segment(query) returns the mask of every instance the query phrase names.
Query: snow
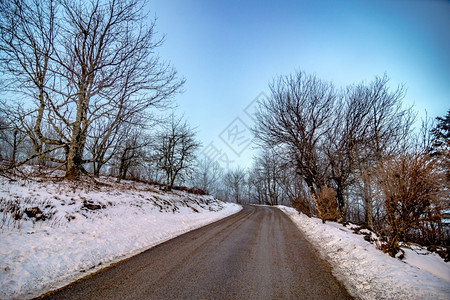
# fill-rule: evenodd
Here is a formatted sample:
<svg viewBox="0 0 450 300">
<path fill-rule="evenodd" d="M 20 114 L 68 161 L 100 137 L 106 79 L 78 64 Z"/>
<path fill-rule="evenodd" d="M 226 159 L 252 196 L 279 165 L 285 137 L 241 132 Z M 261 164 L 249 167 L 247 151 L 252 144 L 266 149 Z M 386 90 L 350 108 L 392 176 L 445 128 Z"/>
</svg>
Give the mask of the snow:
<svg viewBox="0 0 450 300">
<path fill-rule="evenodd" d="M 393 258 L 379 250 L 376 245 L 364 240 L 363 235 L 355 234 L 352 229 L 353 225 L 346 227 L 341 224 L 333 222 L 322 223 L 320 219 L 310 218 L 303 214 L 299 214 L 295 209 L 282 206 L 278 207 L 289 216 L 308 240 L 318 251 L 323 258 L 329 262 L 333 269 L 334 276 L 344 284 L 349 292 L 355 297 L 361 299 L 450 299 L 450 263 L 446 263 L 437 254 L 431 253 L 417 246 L 413 246 L 409 248 L 403 248 L 405 255 L 404 260 Z M 371 234 L 370 232 L 361 230 L 361 232 Z"/>
<path fill-rule="evenodd" d="M 420 269 L 428 272 L 439 278 L 440 278 L 450 283 L 450 263 L 445 263 L 439 255 L 435 253 L 431 253 L 417 246 L 410 246 L 410 249 L 406 248 L 402 248 L 405 252 L 405 257 L 403 261 Z"/>
<path fill-rule="evenodd" d="M 238 212 L 242 207 L 215 199 L 211 196 L 195 195 L 180 191 L 165 193 L 159 191 L 157 187 L 135 182 L 124 181 L 119 184 L 108 178 L 100 178 L 100 185 L 84 182 L 65 182 L 26 180 L 9 181 L 5 178 L 0 178 L 0 299 L 14 299 L 33 298 L 51 290 L 56 289 L 109 265 L 137 254 L 181 234 Z M 28 217 L 24 211 L 39 206 L 39 215 Z M 24 217 L 15 220 L 13 207 Z M 42 220 L 42 216 L 47 216 L 46 220 Z"/>
<path fill-rule="evenodd" d="M 164 193 L 154 186 L 128 181 L 117 183 L 108 178 L 101 178 L 97 185 L 84 181 L 72 182 L 36 179 L 11 181 L 0 176 L 0 299 L 14 299 L 33 298 L 51 290 L 56 289 L 118 261 L 130 257 L 181 234 L 238 212 L 242 208 L 237 205 L 223 202 L 208 196 L 195 195 L 180 191 Z M 318 218 L 309 218 L 288 207 L 279 206 L 295 223 L 310 242 L 331 265 L 335 276 L 344 283 L 350 294 L 361 299 L 450 299 L 450 263 L 445 263 L 437 254 L 431 253 L 416 245 L 404 246 L 405 256 L 403 261 L 393 258 L 377 249 L 375 245 L 364 240 L 362 235 L 353 234 L 352 225 L 346 227 L 333 221 L 323 224 Z M 28 217 L 26 211 L 30 212 L 33 207 L 39 207 L 38 215 Z M 362 229 L 362 233 L 375 235 Z M 23 218 L 14 218 L 15 213 Z"/>
</svg>

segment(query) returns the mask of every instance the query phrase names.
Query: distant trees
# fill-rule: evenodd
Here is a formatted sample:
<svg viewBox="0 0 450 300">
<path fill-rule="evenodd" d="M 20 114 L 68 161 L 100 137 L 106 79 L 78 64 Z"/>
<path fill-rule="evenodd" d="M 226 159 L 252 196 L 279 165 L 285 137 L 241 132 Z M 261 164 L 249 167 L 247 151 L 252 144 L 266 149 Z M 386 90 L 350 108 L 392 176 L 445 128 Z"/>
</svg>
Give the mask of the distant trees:
<svg viewBox="0 0 450 300">
<path fill-rule="evenodd" d="M 242 169 L 239 168 L 234 170 L 230 170 L 224 174 L 223 181 L 227 191 L 231 193 L 231 198 L 234 202 L 239 203 L 243 203 L 245 195 L 246 185 L 246 172 Z"/>
<path fill-rule="evenodd" d="M 263 150 L 260 156 L 255 157 L 253 169 L 249 172 L 248 181 L 250 191 L 254 193 L 254 197 L 258 198 L 258 203 L 263 204 L 276 205 L 280 204 L 282 197 L 282 190 L 279 181 L 281 177 L 280 173 L 282 168 L 281 161 L 275 151 L 271 150 Z"/>
<path fill-rule="evenodd" d="M 118 129 L 123 125 L 146 119 L 136 117 L 146 113 L 149 108 L 162 106 L 185 82 L 176 78 L 176 71 L 155 55 L 155 50 L 164 40 L 155 36 L 155 20 L 148 24 L 143 10 L 144 2 L 139 0 L 79 1 L 55 1 L 20 0 L 0 2 L 0 67 L 5 76 L 6 89 L 25 101 L 8 107 L 14 112 L 21 131 L 27 135 L 33 145 L 34 154 L 26 158 L 21 164 L 33 158 L 65 165 L 66 178 L 77 178 L 86 163 L 97 160 L 101 164 L 104 160 L 105 151 L 104 147 L 117 137 Z M 86 145 L 90 143 L 94 145 L 92 158 L 86 159 L 85 155 Z M 95 124 L 103 126 L 95 131 L 91 130 Z"/>
<path fill-rule="evenodd" d="M 12 122 L 8 115 L 4 112 L 0 114 L 1 121 L 0 122 L 0 162 L 4 159 L 10 162 L 13 166 L 19 161 L 17 160 L 23 159 L 24 153 L 28 145 L 27 141 L 28 141 L 27 137 L 20 128 L 18 128 L 14 122 Z"/>
<path fill-rule="evenodd" d="M 197 159 L 193 172 L 191 174 L 190 182 L 193 186 L 211 194 L 218 195 L 219 189 L 219 185 L 221 181 L 223 175 L 223 171 L 219 163 L 208 158 L 204 157 L 201 161 Z"/>
</svg>

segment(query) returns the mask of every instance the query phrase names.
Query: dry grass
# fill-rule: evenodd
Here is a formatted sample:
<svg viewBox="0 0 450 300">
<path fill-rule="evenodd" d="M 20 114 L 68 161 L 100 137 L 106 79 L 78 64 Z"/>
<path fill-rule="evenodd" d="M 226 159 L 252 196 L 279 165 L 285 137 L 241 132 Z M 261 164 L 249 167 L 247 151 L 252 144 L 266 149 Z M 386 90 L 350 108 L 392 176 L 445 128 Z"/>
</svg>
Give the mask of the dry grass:
<svg viewBox="0 0 450 300">
<path fill-rule="evenodd" d="M 444 201 L 448 201 L 448 188 L 444 187 L 443 175 L 437 166 L 437 161 L 431 157 L 421 154 L 406 154 L 381 162 L 375 173 L 377 179 L 376 184 L 378 191 L 378 197 L 385 211 L 384 220 L 381 232 L 386 239 L 386 244 L 382 249 L 394 257 L 399 250 L 399 241 L 406 241 L 408 233 L 413 229 L 418 230 L 425 228 L 429 228 L 431 226 L 424 226 L 425 223 L 430 225 L 440 223 L 440 211 Z"/>
</svg>

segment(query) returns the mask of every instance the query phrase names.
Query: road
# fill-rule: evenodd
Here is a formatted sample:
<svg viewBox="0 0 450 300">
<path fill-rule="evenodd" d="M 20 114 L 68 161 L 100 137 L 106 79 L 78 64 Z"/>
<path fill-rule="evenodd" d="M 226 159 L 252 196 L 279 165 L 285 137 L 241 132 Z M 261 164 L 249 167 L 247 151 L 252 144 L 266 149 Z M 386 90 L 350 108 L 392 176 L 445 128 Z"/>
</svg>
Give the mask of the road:
<svg viewBox="0 0 450 300">
<path fill-rule="evenodd" d="M 277 208 L 246 206 L 241 212 L 202 228 L 195 230 L 164 243 L 138 255 L 70 285 L 52 294 L 45 296 L 44 299 L 351 299 L 343 286 L 332 276 L 330 266 L 322 260 L 287 216 Z"/>
</svg>

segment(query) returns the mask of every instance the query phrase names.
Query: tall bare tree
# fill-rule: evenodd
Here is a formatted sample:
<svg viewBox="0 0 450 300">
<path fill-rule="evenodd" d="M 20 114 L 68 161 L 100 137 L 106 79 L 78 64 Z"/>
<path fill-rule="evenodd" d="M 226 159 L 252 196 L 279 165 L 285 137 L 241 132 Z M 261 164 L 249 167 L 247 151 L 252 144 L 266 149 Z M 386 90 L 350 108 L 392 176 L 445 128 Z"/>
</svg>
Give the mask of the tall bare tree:
<svg viewBox="0 0 450 300">
<path fill-rule="evenodd" d="M 358 155 L 355 161 L 358 165 L 357 176 L 360 176 L 365 214 L 366 223 L 369 227 L 373 227 L 373 206 L 374 202 L 373 193 L 371 185 L 375 180 L 373 170 L 381 160 L 394 155 L 398 155 L 407 151 L 410 146 L 409 144 L 412 125 L 415 120 L 415 114 L 411 107 L 404 109 L 402 101 L 405 95 L 405 90 L 402 85 L 391 91 L 389 85 L 389 79 L 386 74 L 384 76 L 375 78 L 370 84 L 360 84 L 354 90 L 353 94 L 367 103 L 369 108 L 368 113 L 361 122 L 363 124 L 364 134 L 362 142 L 358 147 Z"/>
<path fill-rule="evenodd" d="M 7 76 L 8 90 L 17 94 L 21 93 L 34 100 L 34 105 L 28 105 L 25 114 L 34 124 L 32 130 L 27 130 L 35 145 L 36 155 L 43 159 L 51 160 L 65 165 L 67 178 L 77 178 L 83 169 L 83 164 L 88 162 L 84 157 L 84 153 L 89 131 L 93 123 L 98 121 L 108 123 L 110 128 L 114 128 L 123 122 L 133 122 L 134 117 L 153 107 L 161 105 L 180 89 L 184 81 L 176 78 L 176 71 L 155 55 L 155 49 L 162 44 L 163 38 L 156 37 L 154 20 L 147 25 L 143 0 L 104 0 L 78 1 L 64 0 L 58 1 L 22 0 L 2 1 L 0 7 L 0 51 L 1 69 Z M 47 153 L 60 148 L 64 149 L 64 158 L 51 158 L 38 147 L 39 142 L 47 145 Z M 57 136 L 51 137 L 43 133 L 42 128 L 46 123 Z M 108 139 L 114 134 L 114 130 L 106 130 L 103 139 Z"/>
<path fill-rule="evenodd" d="M 334 113 L 334 107 L 337 96 L 332 85 L 313 76 L 298 71 L 295 75 L 280 77 L 270 85 L 271 97 L 267 100 L 260 103 L 260 108 L 256 115 L 257 119 L 257 124 L 254 130 L 256 138 L 263 144 L 269 147 L 283 147 L 288 154 L 288 159 L 295 163 L 296 171 L 306 183 L 312 197 L 317 201 L 317 194 L 321 187 L 326 184 L 329 163 L 323 156 L 320 148 L 328 130 L 329 130 Z"/>
<path fill-rule="evenodd" d="M 364 176 L 366 177 L 371 173 L 367 170 L 383 157 L 405 150 L 414 116 L 410 108 L 402 108 L 402 100 L 404 96 L 404 87 L 399 87 L 395 90 L 391 90 L 388 85 L 389 79 L 385 75 L 381 77 L 376 77 L 374 81 L 369 84 L 361 84 L 349 87 L 342 93 L 341 100 L 336 105 L 333 125 L 328 132 L 324 145 L 324 150 L 330 162 L 330 181 L 336 192 L 336 198 L 341 218 L 345 221 L 346 215 L 346 206 L 344 193 L 350 185 L 354 184 L 356 177 L 356 173 L 360 168 L 364 168 Z M 371 199 L 365 199 L 368 219 L 370 219 Z M 366 197 L 371 193 L 365 193 Z M 372 222 L 367 219 L 368 224 Z"/>
<path fill-rule="evenodd" d="M 345 220 L 346 214 L 345 191 L 353 182 L 354 176 L 354 172 L 358 166 L 359 159 L 365 149 L 363 146 L 366 141 L 367 123 L 366 119 L 369 113 L 369 102 L 365 98 L 361 96 L 359 89 L 352 91 L 349 88 L 340 98 L 336 105 L 332 126 L 326 134 L 327 138 L 322 145 L 323 151 L 329 162 L 329 178 L 330 184 L 335 190 L 336 199 L 341 220 Z"/>
<path fill-rule="evenodd" d="M 403 86 L 391 91 L 388 76 L 376 77 L 372 83 L 353 86 L 339 92 L 335 91 L 332 85 L 304 73 L 298 73 L 293 76 L 281 77 L 270 85 L 272 94 L 270 99 L 263 101 L 257 114 L 257 124 L 254 130 L 256 136 L 262 145 L 266 147 L 282 149 L 285 164 L 293 164 L 297 174 L 306 185 L 309 195 L 300 193 L 292 198 L 307 214 L 309 209 L 309 197 L 313 200 L 316 213 L 326 212 L 327 216 L 335 216 L 333 209 L 338 208 L 340 220 L 345 220 L 347 207 L 346 194 L 349 188 L 358 180 L 367 188 L 361 178 L 368 178 L 370 168 L 387 155 L 392 155 L 407 148 L 410 129 L 415 117 L 411 109 L 402 108 Z M 372 219 L 372 197 L 364 200 L 368 219 Z M 358 176 L 360 170 L 364 170 L 364 177 Z M 368 198 L 371 192 L 361 194 Z M 302 182 L 298 186 L 303 187 Z M 336 203 L 325 203 L 331 201 Z"/>
</svg>

